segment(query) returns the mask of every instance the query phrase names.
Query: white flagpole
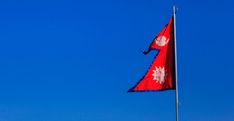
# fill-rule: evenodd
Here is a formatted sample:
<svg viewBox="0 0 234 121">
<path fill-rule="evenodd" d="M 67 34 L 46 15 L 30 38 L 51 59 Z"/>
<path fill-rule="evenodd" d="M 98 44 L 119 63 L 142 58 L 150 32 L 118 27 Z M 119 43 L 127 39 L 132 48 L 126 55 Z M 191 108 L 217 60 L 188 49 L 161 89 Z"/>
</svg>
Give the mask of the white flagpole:
<svg viewBox="0 0 234 121">
<path fill-rule="evenodd" d="M 176 121 L 179 121 L 178 114 L 179 103 L 178 96 L 178 81 L 177 66 L 177 47 L 176 43 L 177 45 L 176 38 L 176 6 L 173 6 L 173 13 L 174 27 L 174 45 L 175 59 L 175 79 L 176 89 L 175 93 L 176 103 Z"/>
</svg>

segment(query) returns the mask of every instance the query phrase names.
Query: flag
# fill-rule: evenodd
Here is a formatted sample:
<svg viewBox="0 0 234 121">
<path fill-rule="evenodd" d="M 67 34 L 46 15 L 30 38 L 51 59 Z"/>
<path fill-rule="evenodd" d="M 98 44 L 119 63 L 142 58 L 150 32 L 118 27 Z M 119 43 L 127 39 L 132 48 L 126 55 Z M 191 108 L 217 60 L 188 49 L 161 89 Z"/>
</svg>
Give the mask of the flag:
<svg viewBox="0 0 234 121">
<path fill-rule="evenodd" d="M 143 52 L 144 54 L 148 54 L 150 51 L 155 49 L 159 51 L 157 55 L 153 61 L 150 67 L 147 72 L 139 82 L 133 87 L 129 90 L 129 92 L 142 91 L 155 91 L 164 90 L 175 89 L 175 75 L 175 62 L 174 33 L 174 26 L 173 17 L 172 17 L 169 22 L 153 40 L 153 41 L 150 45 L 147 51 Z"/>
</svg>

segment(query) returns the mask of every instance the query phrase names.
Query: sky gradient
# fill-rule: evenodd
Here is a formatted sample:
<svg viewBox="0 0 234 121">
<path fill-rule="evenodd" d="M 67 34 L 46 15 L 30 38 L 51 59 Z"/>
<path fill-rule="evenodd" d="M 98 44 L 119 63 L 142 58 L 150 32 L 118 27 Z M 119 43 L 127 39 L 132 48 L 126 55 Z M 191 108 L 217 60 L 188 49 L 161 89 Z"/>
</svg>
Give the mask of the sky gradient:
<svg viewBox="0 0 234 121">
<path fill-rule="evenodd" d="M 168 22 L 172 14 L 172 7 L 175 3 L 178 7 L 177 18 L 178 75 L 180 108 L 179 109 L 179 121 L 234 121 L 234 81 L 233 77 L 234 59 L 233 49 L 234 45 L 233 33 L 234 9 L 232 0 L 198 0 L 194 1 L 180 0 L 110 0 L 44 0 L 36 1 L 24 0 L 20 1 L 12 0 L 6 1 L 0 1 L 0 121 L 173 121 L 175 117 L 175 91 L 135 93 L 127 93 L 128 89 L 137 83 L 147 70 L 156 53 L 152 50 L 147 56 L 143 55 L 141 51 L 146 50 L 154 37 Z"/>
</svg>

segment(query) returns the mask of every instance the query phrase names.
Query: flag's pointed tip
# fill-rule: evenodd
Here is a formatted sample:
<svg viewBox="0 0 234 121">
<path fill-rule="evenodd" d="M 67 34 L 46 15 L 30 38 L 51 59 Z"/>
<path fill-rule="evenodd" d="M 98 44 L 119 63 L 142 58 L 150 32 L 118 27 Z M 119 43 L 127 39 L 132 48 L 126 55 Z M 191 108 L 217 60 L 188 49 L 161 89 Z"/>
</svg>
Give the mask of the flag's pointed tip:
<svg viewBox="0 0 234 121">
<path fill-rule="evenodd" d="M 135 91 L 129 90 L 128 89 L 127 93 L 133 92 Z"/>
<path fill-rule="evenodd" d="M 127 92 L 127 93 L 131 92 L 135 92 L 133 88 L 130 88 Z"/>
<path fill-rule="evenodd" d="M 141 52 L 145 55 L 146 55 L 150 52 L 145 51 Z"/>
</svg>

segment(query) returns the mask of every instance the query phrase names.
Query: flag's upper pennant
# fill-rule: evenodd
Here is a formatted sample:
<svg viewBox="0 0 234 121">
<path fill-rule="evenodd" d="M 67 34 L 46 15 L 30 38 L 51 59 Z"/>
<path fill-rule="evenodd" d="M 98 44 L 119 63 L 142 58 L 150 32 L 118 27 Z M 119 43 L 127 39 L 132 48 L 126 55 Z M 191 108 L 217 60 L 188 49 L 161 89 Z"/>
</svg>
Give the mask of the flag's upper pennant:
<svg viewBox="0 0 234 121">
<path fill-rule="evenodd" d="M 155 49 L 159 50 L 158 54 L 151 65 L 149 69 L 142 79 L 138 82 L 138 84 L 129 90 L 130 92 L 139 91 L 147 91 L 162 90 L 175 89 L 175 68 L 174 49 L 174 37 L 173 22 L 173 18 L 171 18 L 169 22 L 163 29 L 154 39 L 152 43 L 151 43 L 147 52 L 146 52 L 147 54 L 150 50 Z"/>
</svg>

